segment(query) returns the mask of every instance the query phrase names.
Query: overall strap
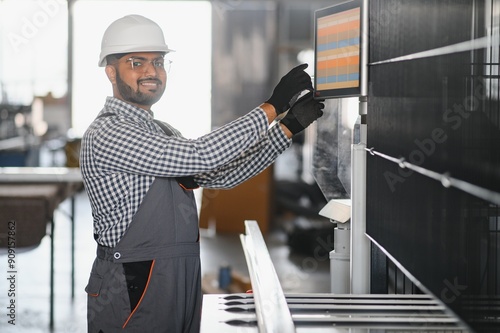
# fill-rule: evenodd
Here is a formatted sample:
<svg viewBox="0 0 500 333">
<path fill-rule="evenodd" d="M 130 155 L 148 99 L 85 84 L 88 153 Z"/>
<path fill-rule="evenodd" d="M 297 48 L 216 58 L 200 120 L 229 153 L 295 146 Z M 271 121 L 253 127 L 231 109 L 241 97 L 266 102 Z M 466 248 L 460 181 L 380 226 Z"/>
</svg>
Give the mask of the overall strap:
<svg viewBox="0 0 500 333">
<path fill-rule="evenodd" d="M 196 182 L 192 176 L 184 176 L 182 177 L 176 177 L 176 179 L 179 184 L 183 189 L 187 190 L 191 190 L 199 188 L 199 186 Z M 156 119 L 152 119 L 164 132 L 167 136 L 173 136 L 173 134 L 171 130 L 162 122 Z M 106 112 L 101 114 L 95 119 L 113 116 L 116 114 L 110 112 Z"/>
</svg>

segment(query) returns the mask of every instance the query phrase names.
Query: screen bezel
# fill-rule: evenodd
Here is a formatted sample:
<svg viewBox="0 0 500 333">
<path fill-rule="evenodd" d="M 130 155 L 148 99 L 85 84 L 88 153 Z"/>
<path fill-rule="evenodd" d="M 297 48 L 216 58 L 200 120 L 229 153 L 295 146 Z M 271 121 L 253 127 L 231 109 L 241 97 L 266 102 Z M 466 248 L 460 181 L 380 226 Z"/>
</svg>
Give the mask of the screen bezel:
<svg viewBox="0 0 500 333">
<path fill-rule="evenodd" d="M 361 84 L 362 76 L 361 69 L 362 71 L 361 61 L 363 37 L 362 24 L 362 18 L 363 8 L 361 0 L 351 0 L 353 1 L 346 2 L 321 9 L 315 11 L 314 16 L 314 65 L 315 63 L 314 72 L 314 97 L 318 99 L 361 96 Z M 343 12 L 355 8 L 360 8 L 360 37 L 358 53 L 360 58 L 359 65 L 359 78 L 357 87 L 342 88 L 318 90 L 317 87 L 317 82 L 318 78 L 317 73 L 318 53 L 317 49 L 318 41 L 318 19 L 334 14 Z"/>
</svg>

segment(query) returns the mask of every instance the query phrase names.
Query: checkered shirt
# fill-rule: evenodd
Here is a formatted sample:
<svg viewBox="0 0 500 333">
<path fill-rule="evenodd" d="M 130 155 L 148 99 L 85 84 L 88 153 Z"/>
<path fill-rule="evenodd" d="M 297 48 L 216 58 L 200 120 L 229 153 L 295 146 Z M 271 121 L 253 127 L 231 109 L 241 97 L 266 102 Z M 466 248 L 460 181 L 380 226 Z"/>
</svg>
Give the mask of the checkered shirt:
<svg viewBox="0 0 500 333">
<path fill-rule="evenodd" d="M 126 230 L 155 177 L 172 177 L 193 176 L 195 181 L 203 188 L 231 188 L 256 175 L 270 165 L 292 143 L 278 126 L 269 127 L 267 119 L 262 109 L 256 108 L 244 116 L 197 139 L 186 139 L 174 128 L 166 123 L 174 135 L 168 137 L 154 121 L 153 113 L 134 106 L 113 97 L 108 97 L 104 107 L 100 114 L 107 113 L 106 117 L 97 118 L 89 127 L 83 136 L 80 157 L 80 163 L 84 182 L 90 201 L 94 223 L 94 232 L 97 236 L 97 243 L 114 248 Z"/>
</svg>

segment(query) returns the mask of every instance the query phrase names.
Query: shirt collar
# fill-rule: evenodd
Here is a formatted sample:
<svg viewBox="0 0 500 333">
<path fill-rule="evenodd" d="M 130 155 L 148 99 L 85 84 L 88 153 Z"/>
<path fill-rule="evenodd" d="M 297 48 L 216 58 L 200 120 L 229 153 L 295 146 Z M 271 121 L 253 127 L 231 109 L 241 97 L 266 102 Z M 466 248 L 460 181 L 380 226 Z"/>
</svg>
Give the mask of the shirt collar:
<svg viewBox="0 0 500 333">
<path fill-rule="evenodd" d="M 154 119 L 154 114 L 152 111 L 143 109 L 128 103 L 124 101 L 117 98 L 108 96 L 106 99 L 105 106 L 106 112 L 113 111 L 117 113 L 117 115 L 121 115 L 125 116 L 130 117 L 130 116 L 138 118 L 145 121 L 150 121 Z"/>
</svg>

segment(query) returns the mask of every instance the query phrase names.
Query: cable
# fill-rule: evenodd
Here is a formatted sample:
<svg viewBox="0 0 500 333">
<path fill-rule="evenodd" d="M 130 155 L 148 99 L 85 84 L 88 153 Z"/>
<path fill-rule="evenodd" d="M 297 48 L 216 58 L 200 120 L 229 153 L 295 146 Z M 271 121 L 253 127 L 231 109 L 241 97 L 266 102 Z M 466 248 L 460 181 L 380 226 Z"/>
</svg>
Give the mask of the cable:
<svg viewBox="0 0 500 333">
<path fill-rule="evenodd" d="M 365 148 L 365 150 L 374 156 L 378 156 L 397 164 L 402 168 L 406 168 L 414 171 L 420 174 L 439 181 L 446 188 L 453 187 L 484 200 L 492 203 L 496 205 L 500 205 L 500 193 L 472 184 L 462 180 L 451 177 L 448 172 L 442 173 L 438 173 L 434 171 L 426 169 L 406 161 L 403 157 L 397 158 L 378 152 L 373 148 Z"/>
</svg>

